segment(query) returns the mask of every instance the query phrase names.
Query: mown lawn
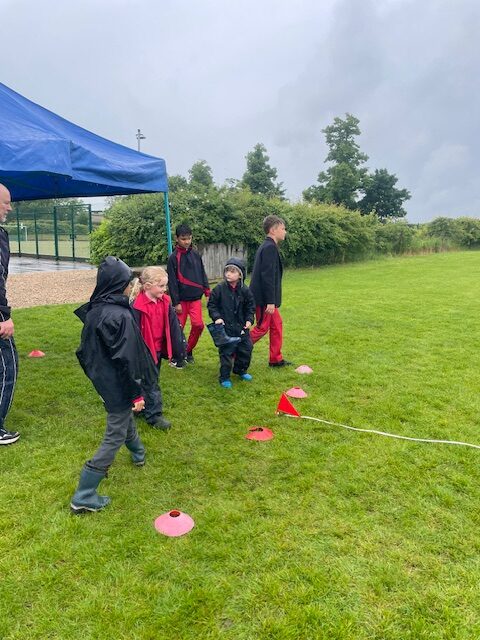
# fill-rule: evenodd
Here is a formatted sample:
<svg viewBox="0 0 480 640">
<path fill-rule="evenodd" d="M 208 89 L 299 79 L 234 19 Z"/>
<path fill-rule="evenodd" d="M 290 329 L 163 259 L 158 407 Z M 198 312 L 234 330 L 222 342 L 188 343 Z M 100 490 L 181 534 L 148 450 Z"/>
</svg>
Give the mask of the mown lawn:
<svg viewBox="0 0 480 640">
<path fill-rule="evenodd" d="M 96 449 L 104 428 L 105 412 L 74 357 L 81 326 L 68 305 L 15 311 L 21 373 L 8 426 L 22 431 L 20 442 L 0 450 L 2 486 L 0 500 L 0 638 L 7 640 L 62 639 L 289 639 L 402 640 L 471 639 L 480 637 L 480 450 L 452 446 L 410 443 L 274 415 L 280 393 L 294 384 L 302 386 L 310 397 L 294 402 L 302 414 L 417 437 L 461 440 L 479 444 L 480 386 L 480 253 L 471 252 L 385 260 L 330 268 L 286 272 L 284 283 L 285 356 L 315 369 L 311 377 L 266 367 L 267 345 L 263 340 L 254 350 L 253 383 L 236 383 L 230 392 L 217 384 L 217 356 L 207 333 L 201 338 L 196 364 L 181 372 L 164 366 L 162 380 L 167 416 L 175 423 L 171 433 L 158 432 L 139 422 L 148 453 L 147 467 L 133 468 L 126 450 L 122 450 L 101 488 L 113 501 L 104 512 L 84 517 L 71 516 L 68 507 L 82 464 Z M 183 538 L 164 538 L 152 528 L 155 517 L 174 507 L 193 516 L 196 527 Z M 276 438 L 269 442 L 250 442 L 243 437 L 253 424 L 273 428 Z M 35 347 L 47 352 L 45 359 L 31 360 L 25 355 Z"/>
</svg>

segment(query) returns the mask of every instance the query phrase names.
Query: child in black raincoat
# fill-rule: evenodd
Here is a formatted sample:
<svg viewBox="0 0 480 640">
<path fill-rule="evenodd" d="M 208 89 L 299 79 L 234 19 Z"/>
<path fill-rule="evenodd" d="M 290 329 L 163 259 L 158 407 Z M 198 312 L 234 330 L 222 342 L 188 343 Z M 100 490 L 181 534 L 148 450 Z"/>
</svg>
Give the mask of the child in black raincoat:
<svg viewBox="0 0 480 640">
<path fill-rule="evenodd" d="M 246 269 L 242 260 L 235 258 L 230 258 L 227 262 L 224 269 L 224 281 L 216 286 L 211 293 L 207 306 L 208 312 L 214 323 L 224 325 L 225 333 L 230 337 L 240 337 L 239 341 L 233 344 L 226 344 L 219 346 L 220 366 L 219 382 L 223 388 L 231 388 L 232 384 L 230 377 L 233 367 L 233 373 L 238 375 L 242 381 L 250 381 L 253 377 L 247 373 L 251 360 L 251 356 L 253 347 L 249 332 L 253 322 L 255 313 L 255 301 L 249 288 L 244 284 Z"/>
<path fill-rule="evenodd" d="M 124 444 L 130 450 L 133 463 L 138 466 L 143 466 L 145 459 L 145 449 L 137 432 L 132 412 L 145 408 L 141 390 L 143 384 L 152 384 L 156 379 L 156 371 L 152 357 L 143 339 L 129 303 L 130 282 L 134 275 L 127 265 L 117 258 L 109 256 L 99 265 L 96 287 L 89 302 L 74 312 L 84 323 L 80 346 L 76 354 L 84 371 L 103 400 L 107 415 L 107 423 L 104 438 L 97 452 L 85 464 L 82 470 L 79 483 L 71 502 L 71 510 L 75 514 L 100 510 L 110 503 L 109 497 L 97 495 L 97 487 L 106 474 L 120 447 Z"/>
</svg>

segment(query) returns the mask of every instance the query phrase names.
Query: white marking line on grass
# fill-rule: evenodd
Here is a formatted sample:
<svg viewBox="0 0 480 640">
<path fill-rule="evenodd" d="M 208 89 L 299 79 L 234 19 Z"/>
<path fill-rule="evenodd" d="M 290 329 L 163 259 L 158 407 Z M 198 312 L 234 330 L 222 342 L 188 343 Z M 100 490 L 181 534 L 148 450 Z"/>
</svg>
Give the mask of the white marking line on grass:
<svg viewBox="0 0 480 640">
<path fill-rule="evenodd" d="M 403 436 L 369 429 L 355 428 L 341 423 L 337 423 L 313 417 L 305 416 L 300 416 L 300 418 L 316 421 L 329 425 L 341 427 L 350 430 L 359 432 L 370 433 L 384 436 L 399 439 L 417 442 L 433 443 L 440 444 L 446 444 L 470 447 L 473 448 L 480 449 L 480 445 L 478 445 L 457 441 L 418 438 Z M 288 416 L 291 417 L 298 417 L 296 416 Z"/>
</svg>

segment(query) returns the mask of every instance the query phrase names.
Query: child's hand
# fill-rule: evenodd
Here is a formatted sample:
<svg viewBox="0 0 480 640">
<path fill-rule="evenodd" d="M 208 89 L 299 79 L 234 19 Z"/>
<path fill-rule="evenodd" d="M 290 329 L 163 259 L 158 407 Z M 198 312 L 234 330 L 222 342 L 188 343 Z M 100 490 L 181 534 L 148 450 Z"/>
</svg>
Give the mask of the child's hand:
<svg viewBox="0 0 480 640">
<path fill-rule="evenodd" d="M 215 323 L 216 324 L 224 324 L 224 320 L 220 318 L 216 320 Z"/>
<path fill-rule="evenodd" d="M 252 325 L 253 324 L 249 321 L 248 320 L 245 324 L 244 329 L 250 329 Z"/>
<path fill-rule="evenodd" d="M 133 404 L 133 412 L 139 412 L 143 410 L 145 406 L 145 402 L 144 399 L 138 401 Z"/>
<path fill-rule="evenodd" d="M 273 304 L 267 304 L 265 310 L 266 313 L 270 315 L 274 314 L 275 310 L 275 305 Z"/>
<path fill-rule="evenodd" d="M 175 311 L 177 314 L 181 314 L 182 312 L 182 306 L 181 304 L 177 304 L 176 306 L 175 304 Z"/>
</svg>

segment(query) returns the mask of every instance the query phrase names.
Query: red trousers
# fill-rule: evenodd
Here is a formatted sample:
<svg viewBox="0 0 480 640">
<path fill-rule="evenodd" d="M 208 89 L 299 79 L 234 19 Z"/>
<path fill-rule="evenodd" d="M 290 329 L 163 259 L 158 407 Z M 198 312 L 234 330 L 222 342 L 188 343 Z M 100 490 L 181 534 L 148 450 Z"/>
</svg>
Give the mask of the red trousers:
<svg viewBox="0 0 480 640">
<path fill-rule="evenodd" d="M 187 352 L 192 352 L 200 337 L 204 328 L 204 324 L 202 314 L 202 303 L 200 298 L 199 300 L 189 301 L 181 301 L 182 311 L 178 316 L 182 329 L 184 328 L 188 317 L 190 317 L 191 328 L 187 343 Z"/>
<path fill-rule="evenodd" d="M 276 307 L 273 314 L 267 314 L 264 307 L 256 306 L 256 316 L 257 324 L 250 332 L 251 339 L 254 344 L 269 332 L 269 363 L 279 362 L 284 359 L 281 352 L 283 336 L 283 325 L 281 315 Z"/>
</svg>

